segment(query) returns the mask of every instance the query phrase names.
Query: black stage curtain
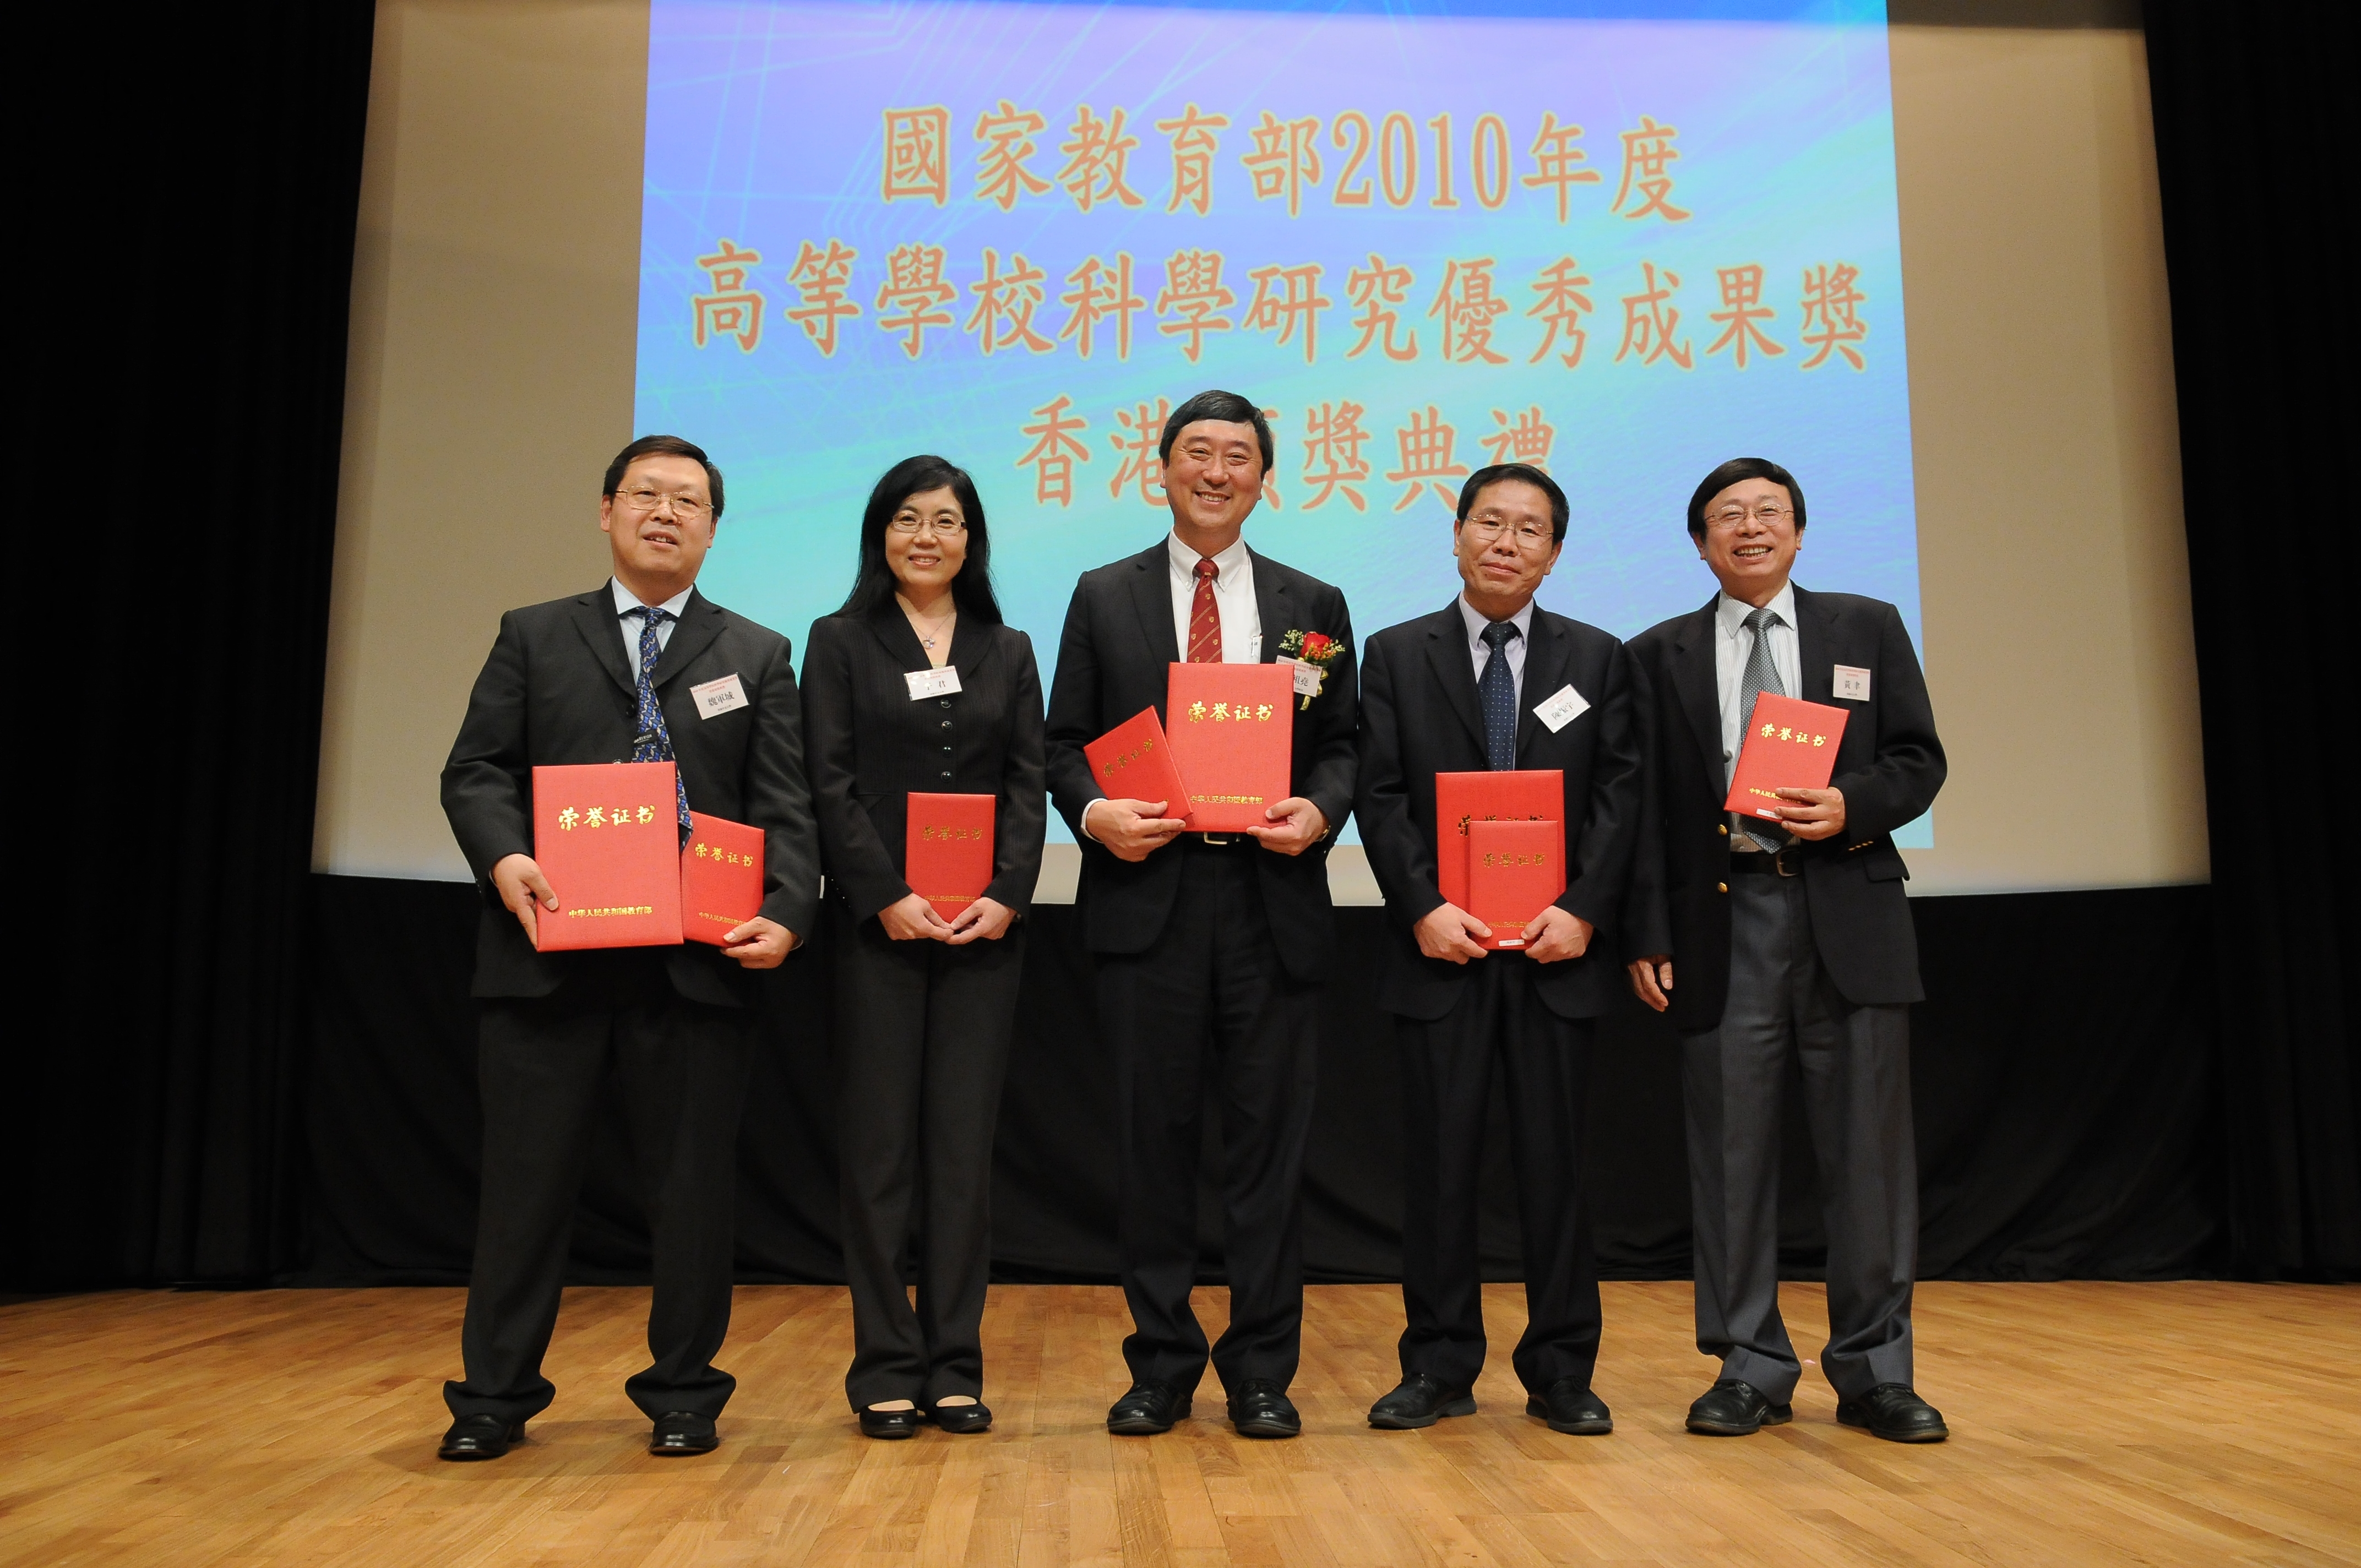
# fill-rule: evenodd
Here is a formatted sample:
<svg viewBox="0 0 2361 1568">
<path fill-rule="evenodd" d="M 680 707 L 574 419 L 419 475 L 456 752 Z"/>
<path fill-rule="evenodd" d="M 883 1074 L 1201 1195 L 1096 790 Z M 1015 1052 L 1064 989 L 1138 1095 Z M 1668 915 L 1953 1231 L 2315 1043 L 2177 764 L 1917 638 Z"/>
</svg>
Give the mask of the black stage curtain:
<svg viewBox="0 0 2361 1568">
<path fill-rule="evenodd" d="M 61 47 L 25 53 L 20 70 L 57 78 L 49 112 L 27 118 L 26 170 L 49 189 L 19 211 L 22 262 L 51 280 L 20 313 L 12 472 L 42 488 L 19 499 L 16 663 L 27 690 L 13 725 L 19 894 L 15 988 L 32 1001 L 15 1019 L 6 1137 L 14 1235 L 0 1252 L 0 1282 L 18 1289 L 266 1277 L 301 1255 L 294 1125 L 308 981 L 308 881 L 341 433 L 347 307 L 374 19 L 367 0 L 285 0 L 228 6 L 98 8 L 50 20 Z"/>
<path fill-rule="evenodd" d="M 2194 0 L 2148 0 L 2147 27 L 2172 313 L 2193 615 L 2202 695 L 2213 891 L 2210 963 L 2222 1056 L 2231 1232 L 2238 1271 L 2264 1277 L 2361 1278 L 2361 1079 L 2354 1056 L 2361 1009 L 2361 926 L 2341 872 L 2351 850 L 2355 596 L 2342 571 L 2317 559 L 2350 525 L 2352 497 L 2354 314 L 2333 298 L 2347 248 L 2333 239 L 2349 220 L 2353 137 L 2345 107 L 2352 8 L 2334 0 L 2224 6 Z"/>
<path fill-rule="evenodd" d="M 2218 1270 L 2224 1259 L 2219 1102 L 2207 1009 L 2205 888 L 1926 899 L 1912 905 L 1927 957 L 1930 1001 L 1916 1009 L 1914 1065 L 1924 1201 L 1923 1274 L 1973 1278 L 2172 1277 Z M 472 1008 L 466 997 L 478 904 L 467 886 L 322 876 L 313 883 L 322 946 L 306 1106 L 315 1248 L 299 1280 L 321 1284 L 460 1282 L 471 1248 L 478 1138 Z M 1115 1202 L 1112 1066 L 1093 1024 L 1078 920 L 1071 906 L 1037 907 L 994 1177 L 996 1277 L 1006 1280 L 1112 1279 Z M 1341 910 L 1345 938 L 1329 987 L 1317 1114 L 1307 1170 L 1306 1255 L 1314 1278 L 1358 1281 L 1399 1277 L 1400 1105 L 1392 1032 L 1370 1003 L 1380 911 Z M 839 1280 L 826 951 L 792 959 L 767 986 L 762 1049 L 741 1139 L 738 1266 L 748 1281 Z M 1688 1211 L 1675 1036 L 1636 1004 L 1607 1021 L 1598 1040 L 1586 1141 L 1603 1268 L 1623 1277 L 1679 1277 L 1688 1271 Z M 629 1151 L 619 1114 L 610 1116 L 578 1214 L 573 1271 L 582 1283 L 644 1279 L 647 1245 L 629 1189 Z M 1784 1190 L 1784 1266 L 1808 1277 L 1822 1256 L 1814 1175 L 1801 1121 L 1791 1113 Z M 1520 1277 L 1514 1202 L 1501 1121 L 1483 1222 L 1482 1252 L 1493 1277 Z M 1207 1187 L 1201 1227 L 1205 1277 L 1221 1277 L 1219 1211 Z"/>
</svg>

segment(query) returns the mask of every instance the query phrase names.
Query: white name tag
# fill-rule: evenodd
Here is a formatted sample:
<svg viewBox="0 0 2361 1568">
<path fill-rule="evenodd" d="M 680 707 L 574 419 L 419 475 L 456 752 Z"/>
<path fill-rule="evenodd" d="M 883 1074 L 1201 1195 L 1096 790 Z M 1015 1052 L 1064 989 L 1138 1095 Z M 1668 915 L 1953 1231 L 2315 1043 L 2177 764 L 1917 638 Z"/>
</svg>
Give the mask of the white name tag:
<svg viewBox="0 0 2361 1568">
<path fill-rule="evenodd" d="M 720 679 L 690 687 L 690 693 L 701 718 L 708 719 L 747 706 L 749 701 L 738 674 L 733 673 Z"/>
<path fill-rule="evenodd" d="M 906 677 L 911 701 L 946 696 L 962 691 L 958 669 L 954 665 L 947 664 L 941 667 L 906 673 Z"/>
<path fill-rule="evenodd" d="M 1298 696 L 1315 697 L 1321 693 L 1324 680 L 1324 670 L 1320 666 L 1305 661 L 1293 661 L 1292 690 Z"/>
<path fill-rule="evenodd" d="M 1871 673 L 1868 669 L 1838 664 L 1833 667 L 1833 697 L 1838 700 L 1867 702 L 1871 696 Z"/>
<path fill-rule="evenodd" d="M 1591 705 L 1571 684 L 1567 684 L 1533 708 L 1535 715 L 1554 733 L 1559 731 L 1587 710 Z"/>
</svg>

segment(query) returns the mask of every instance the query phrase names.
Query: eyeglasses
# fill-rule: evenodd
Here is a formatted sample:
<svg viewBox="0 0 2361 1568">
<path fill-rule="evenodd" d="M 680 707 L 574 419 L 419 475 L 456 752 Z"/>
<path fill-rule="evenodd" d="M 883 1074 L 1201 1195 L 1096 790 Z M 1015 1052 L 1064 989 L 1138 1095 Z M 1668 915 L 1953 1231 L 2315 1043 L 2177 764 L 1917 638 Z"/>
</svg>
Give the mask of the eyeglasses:
<svg viewBox="0 0 2361 1568">
<path fill-rule="evenodd" d="M 889 521 L 888 527 L 896 532 L 914 535 L 925 527 L 931 527 L 940 536 L 957 536 L 966 530 L 962 521 L 939 517 L 922 519 L 915 514 L 906 512 L 895 516 Z"/>
<path fill-rule="evenodd" d="M 664 504 L 670 503 L 675 516 L 686 521 L 695 521 L 706 516 L 710 509 L 705 501 L 685 494 L 659 492 L 646 488 L 616 494 L 615 499 L 631 510 L 642 513 L 653 512 Z"/>
<path fill-rule="evenodd" d="M 1791 510 L 1775 502 L 1767 502 L 1752 510 L 1734 503 L 1708 515 L 1708 521 L 1717 528 L 1735 529 L 1741 526 L 1750 515 L 1767 527 L 1774 528 L 1792 515 Z"/>
<path fill-rule="evenodd" d="M 1481 544 L 1488 546 L 1500 539 L 1504 532 L 1512 532 L 1516 545 L 1521 551 L 1536 551 L 1555 543 L 1554 530 L 1551 525 L 1527 522 L 1515 525 L 1512 531 L 1506 520 L 1484 515 L 1466 519 L 1462 525 L 1466 532 Z"/>
</svg>

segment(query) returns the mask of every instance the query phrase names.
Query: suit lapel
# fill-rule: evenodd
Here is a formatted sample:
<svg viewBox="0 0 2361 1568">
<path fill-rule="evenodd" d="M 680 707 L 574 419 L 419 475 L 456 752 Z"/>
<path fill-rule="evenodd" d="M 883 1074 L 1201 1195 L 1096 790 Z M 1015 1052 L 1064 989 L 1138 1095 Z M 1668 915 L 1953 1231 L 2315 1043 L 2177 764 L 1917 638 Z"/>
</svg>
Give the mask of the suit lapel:
<svg viewBox="0 0 2361 1568">
<path fill-rule="evenodd" d="M 1288 630 L 1318 630 L 1323 629 L 1294 627 L 1294 609 L 1287 583 L 1274 564 L 1249 549 L 1247 553 L 1257 600 L 1257 615 L 1260 634 L 1258 661 L 1272 663 L 1279 655 L 1279 645 Z M 1299 705 L 1299 715 L 1304 711 Z"/>
<path fill-rule="evenodd" d="M 925 669 L 930 662 L 906 618 L 895 605 L 888 605 L 866 618 L 867 628 L 895 669 L 906 672 Z M 955 627 L 954 646 L 959 641 Z"/>
<path fill-rule="evenodd" d="M 1476 743 L 1479 755 L 1486 751 L 1486 740 L 1470 654 L 1467 650 L 1466 624 L 1455 601 L 1428 622 L 1427 652 L 1432 670 L 1449 703 Z"/>
<path fill-rule="evenodd" d="M 664 648 L 653 675 L 653 683 L 659 689 L 676 675 L 715 641 L 723 627 L 724 618 L 719 609 L 693 589 L 677 625 Z"/>
<path fill-rule="evenodd" d="M 595 659 L 625 693 L 636 696 L 636 674 L 625 657 L 621 619 L 615 613 L 611 588 L 604 587 L 576 600 L 572 611 L 573 622 Z"/>
<path fill-rule="evenodd" d="M 1523 757 L 1542 725 L 1535 708 L 1567 683 L 1565 670 L 1571 656 L 1573 640 L 1537 604 L 1529 623 L 1532 631 L 1521 682 L 1523 709 L 1518 717 L 1516 748 L 1519 758 Z"/>
<path fill-rule="evenodd" d="M 1166 544 L 1160 540 L 1156 546 L 1134 558 L 1133 596 L 1150 654 L 1156 657 L 1159 667 L 1180 661 L 1174 622 L 1169 576 L 1170 567 Z M 1160 691 L 1164 683 L 1159 678 L 1156 687 Z"/>
<path fill-rule="evenodd" d="M 1799 696 L 1807 701 L 1828 703 L 1833 700 L 1833 657 L 1829 643 L 1834 618 L 1832 611 L 1798 585 L 1794 590 L 1797 622 Z"/>
<path fill-rule="evenodd" d="M 1701 610 L 1692 613 L 1675 636 L 1673 680 L 1676 698 L 1690 725 L 1692 734 L 1710 777 L 1723 777 L 1720 711 L 1715 651 L 1717 595 Z"/>
</svg>

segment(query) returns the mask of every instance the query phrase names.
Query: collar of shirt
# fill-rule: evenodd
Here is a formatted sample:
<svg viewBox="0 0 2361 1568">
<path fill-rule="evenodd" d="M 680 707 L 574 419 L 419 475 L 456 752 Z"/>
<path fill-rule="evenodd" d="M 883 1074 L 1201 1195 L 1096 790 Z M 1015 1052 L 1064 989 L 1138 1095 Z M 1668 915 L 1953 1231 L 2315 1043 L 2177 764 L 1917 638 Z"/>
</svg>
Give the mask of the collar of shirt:
<svg viewBox="0 0 2361 1568">
<path fill-rule="evenodd" d="M 1483 640 L 1483 632 L 1490 621 L 1469 604 L 1463 591 L 1456 603 L 1466 625 L 1471 652 L 1480 655 L 1488 653 L 1490 648 Z M 1517 627 L 1519 637 L 1510 646 L 1519 647 L 1530 642 L 1530 630 L 1534 601 L 1530 599 L 1509 620 Z"/>
<path fill-rule="evenodd" d="M 1211 558 L 1216 565 L 1215 591 L 1227 590 L 1236 580 L 1233 574 L 1247 565 L 1250 557 L 1242 534 L 1231 545 Z M 1175 533 L 1168 534 L 1168 557 L 1176 578 L 1193 593 L 1196 563 L 1202 558 L 1196 551 L 1181 543 Z"/>
<path fill-rule="evenodd" d="M 642 608 L 642 602 L 618 579 L 610 578 L 610 587 L 617 616 L 627 616 Z M 669 612 L 676 621 L 694 590 L 693 586 L 655 607 Z"/>
<path fill-rule="evenodd" d="M 627 669 L 637 669 L 641 659 L 641 638 L 644 623 L 632 613 L 642 608 L 642 601 L 617 579 L 610 578 L 610 587 L 623 647 Z M 668 612 L 673 619 L 660 621 L 657 628 L 657 645 L 660 651 L 665 648 L 693 590 L 693 586 L 656 607 Z"/>
<path fill-rule="evenodd" d="M 1744 621 L 1755 607 L 1732 598 L 1725 592 L 1719 596 L 1716 609 L 1718 627 L 1723 638 L 1735 640 L 1745 632 Z M 1797 626 L 1794 586 L 1791 580 L 1783 586 L 1767 606 L 1783 624 L 1792 630 Z"/>
</svg>

